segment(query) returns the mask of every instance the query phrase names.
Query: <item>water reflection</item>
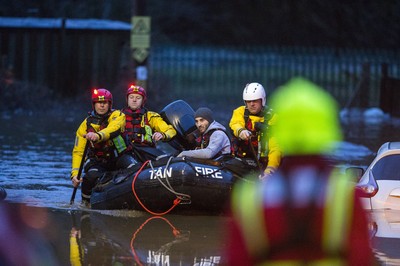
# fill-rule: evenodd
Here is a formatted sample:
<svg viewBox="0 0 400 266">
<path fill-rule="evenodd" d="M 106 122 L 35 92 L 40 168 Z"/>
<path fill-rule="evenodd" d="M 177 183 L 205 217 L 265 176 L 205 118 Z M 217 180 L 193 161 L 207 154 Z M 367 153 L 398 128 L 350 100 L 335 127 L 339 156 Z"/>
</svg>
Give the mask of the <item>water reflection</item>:
<svg viewBox="0 0 400 266">
<path fill-rule="evenodd" d="M 388 210 L 376 210 L 371 212 L 370 229 L 375 254 L 379 261 L 384 265 L 400 265 L 400 255 L 398 251 L 400 247 L 400 211 Z"/>
<path fill-rule="evenodd" d="M 228 218 L 219 216 L 166 216 L 162 218 L 154 218 L 142 212 L 128 211 L 111 213 L 79 210 L 76 205 L 70 207 L 69 202 L 73 190 L 69 178 L 72 147 L 77 126 L 84 117 L 63 116 L 52 114 L 31 115 L 27 114 L 9 116 L 0 116 L 1 129 L 0 133 L 0 186 L 7 190 L 7 202 L 22 203 L 32 206 L 45 208 L 51 218 L 52 224 L 43 229 L 47 238 L 53 246 L 62 265 L 70 265 L 71 255 L 84 265 L 108 265 L 118 262 L 124 265 L 219 265 L 223 262 L 223 235 L 221 224 Z M 398 140 L 400 125 L 399 119 L 386 119 L 377 123 L 367 123 L 362 119 L 343 121 L 345 140 L 335 156 L 340 163 L 367 167 L 378 148 L 385 142 Z M 384 266 L 399 263 L 398 249 L 400 245 L 397 237 L 391 230 L 385 238 L 379 234 L 384 227 L 398 228 L 391 218 L 386 225 L 378 220 L 374 220 L 377 232 L 373 234 L 375 253 Z M 73 235 L 79 248 L 77 253 L 70 253 L 72 245 Z M 14 121 L 24 121 L 21 123 L 14 123 Z"/>
<path fill-rule="evenodd" d="M 221 262 L 222 248 L 222 229 L 221 224 L 225 218 L 205 216 L 157 216 L 139 215 L 135 217 L 118 217 L 92 212 L 88 213 L 82 212 L 72 212 L 75 220 L 79 215 L 79 222 L 73 225 L 71 232 L 71 254 L 79 254 L 79 258 L 75 256 L 70 256 L 76 260 L 78 259 L 85 265 L 93 264 L 114 265 L 115 263 L 144 265 L 217 265 Z M 75 260 L 72 264 L 78 263 Z"/>
</svg>

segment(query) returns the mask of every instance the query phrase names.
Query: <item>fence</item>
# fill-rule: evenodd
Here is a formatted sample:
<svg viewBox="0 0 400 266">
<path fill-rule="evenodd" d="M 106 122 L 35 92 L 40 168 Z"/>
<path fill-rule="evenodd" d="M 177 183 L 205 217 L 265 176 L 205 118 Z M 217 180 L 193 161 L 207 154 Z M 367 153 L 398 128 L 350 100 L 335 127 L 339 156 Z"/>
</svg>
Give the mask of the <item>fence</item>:
<svg viewBox="0 0 400 266">
<path fill-rule="evenodd" d="M 232 107 L 241 103 L 242 90 L 246 83 L 256 81 L 264 85 L 269 93 L 294 76 L 300 75 L 310 79 L 328 90 L 338 101 L 342 107 L 356 106 L 363 107 L 379 106 L 384 103 L 380 90 L 382 74 L 382 64 L 387 66 L 386 75 L 391 78 L 400 78 L 400 50 L 357 50 L 333 48 L 303 47 L 225 47 L 175 46 L 155 44 L 151 49 L 148 64 L 149 75 L 148 90 L 150 99 L 149 104 L 153 102 L 163 104 L 176 99 L 184 99 L 193 104 L 194 108 L 201 104 Z M 120 99 L 117 103 L 123 103 L 125 86 L 120 77 L 125 76 L 126 83 L 133 79 L 129 47 L 130 24 L 110 21 L 70 19 L 21 19 L 0 17 L 0 48 L 2 59 L 2 70 L 11 67 L 15 78 L 32 83 L 42 85 L 68 96 L 74 96 L 94 86 L 104 86 L 111 89 Z M 400 105 L 392 101 L 392 105 Z"/>
<path fill-rule="evenodd" d="M 121 61 L 121 52 L 125 47 L 129 47 L 130 24 L 116 21 L 85 19 L 17 18 L 0 17 L 0 36 L 1 70 L 13 73 L 15 79 L 29 82 L 38 85 L 47 87 L 66 96 L 73 96 L 94 86 L 103 86 L 110 87 L 117 82 L 118 72 Z"/>
<path fill-rule="evenodd" d="M 315 82 L 330 92 L 338 101 L 342 107 L 367 107 L 380 106 L 380 84 L 383 64 L 388 65 L 387 74 L 391 77 L 400 78 L 400 51 L 364 50 L 336 49 L 332 48 L 300 47 L 232 48 L 160 46 L 153 48 L 150 59 L 150 89 L 155 93 L 154 97 L 165 99 L 184 98 L 197 104 L 204 102 L 228 105 L 236 105 L 241 102 L 242 90 L 246 83 L 256 81 L 264 85 L 268 91 L 272 91 L 292 77 L 301 75 Z"/>
</svg>

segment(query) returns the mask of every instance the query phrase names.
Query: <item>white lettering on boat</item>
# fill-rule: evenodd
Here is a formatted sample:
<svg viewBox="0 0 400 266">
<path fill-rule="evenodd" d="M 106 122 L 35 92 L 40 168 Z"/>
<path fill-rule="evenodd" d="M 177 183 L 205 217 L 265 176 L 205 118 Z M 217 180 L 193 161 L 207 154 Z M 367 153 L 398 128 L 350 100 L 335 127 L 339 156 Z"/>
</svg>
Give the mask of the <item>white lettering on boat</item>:
<svg viewBox="0 0 400 266">
<path fill-rule="evenodd" d="M 197 166 L 195 167 L 196 171 L 196 176 L 202 175 L 206 175 L 212 177 L 212 178 L 223 179 L 223 177 L 220 171 L 216 171 L 212 168 L 210 168 Z"/>
<path fill-rule="evenodd" d="M 163 178 L 168 178 L 172 176 L 172 167 L 168 168 L 158 167 L 160 168 L 149 170 L 150 174 L 150 179 Z"/>
<path fill-rule="evenodd" d="M 170 256 L 159 251 L 155 251 L 149 250 L 148 251 L 147 263 L 154 265 L 158 265 L 169 266 L 170 264 Z"/>
<path fill-rule="evenodd" d="M 201 266 L 205 266 L 218 265 L 221 261 L 221 257 L 219 256 L 211 256 L 208 258 L 199 258 L 195 257 L 194 260 L 194 264 L 192 265 Z"/>
</svg>

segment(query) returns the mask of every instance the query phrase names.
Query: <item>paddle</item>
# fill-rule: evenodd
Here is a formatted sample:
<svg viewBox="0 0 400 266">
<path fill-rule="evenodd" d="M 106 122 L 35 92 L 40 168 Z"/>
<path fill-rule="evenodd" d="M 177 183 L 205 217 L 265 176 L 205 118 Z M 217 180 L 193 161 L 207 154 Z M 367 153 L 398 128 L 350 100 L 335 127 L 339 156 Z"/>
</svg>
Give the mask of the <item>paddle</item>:
<svg viewBox="0 0 400 266">
<path fill-rule="evenodd" d="M 262 172 L 262 170 L 263 170 L 258 158 L 258 157 L 252 144 L 251 139 L 250 137 L 249 141 L 249 145 L 253 156 L 255 160 L 260 171 Z"/>
<path fill-rule="evenodd" d="M 87 140 L 83 153 L 79 169 L 77 177 L 78 180 L 80 180 L 80 177 L 82 172 L 85 159 L 86 155 L 88 150 L 89 144 L 90 141 Z M 70 200 L 70 204 L 71 206 L 74 202 L 74 200 L 76 193 L 77 189 L 79 185 L 75 187 L 74 187 L 72 195 Z"/>
</svg>

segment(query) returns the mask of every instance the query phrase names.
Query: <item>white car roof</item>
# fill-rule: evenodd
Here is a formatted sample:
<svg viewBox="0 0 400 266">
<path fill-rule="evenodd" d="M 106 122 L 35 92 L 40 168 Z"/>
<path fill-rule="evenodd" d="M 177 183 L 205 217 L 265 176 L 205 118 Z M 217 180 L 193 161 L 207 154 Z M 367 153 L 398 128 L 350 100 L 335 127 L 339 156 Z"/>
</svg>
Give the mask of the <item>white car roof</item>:
<svg viewBox="0 0 400 266">
<path fill-rule="evenodd" d="M 378 155 L 385 152 L 392 150 L 399 150 L 399 154 L 400 152 L 400 142 L 387 142 L 385 143 L 380 147 L 378 151 Z"/>
</svg>

